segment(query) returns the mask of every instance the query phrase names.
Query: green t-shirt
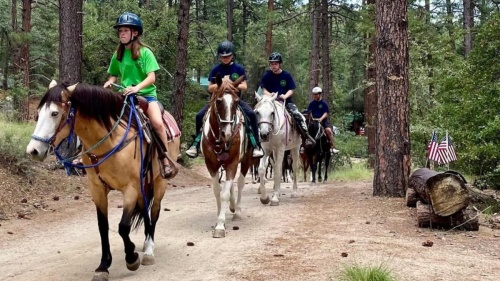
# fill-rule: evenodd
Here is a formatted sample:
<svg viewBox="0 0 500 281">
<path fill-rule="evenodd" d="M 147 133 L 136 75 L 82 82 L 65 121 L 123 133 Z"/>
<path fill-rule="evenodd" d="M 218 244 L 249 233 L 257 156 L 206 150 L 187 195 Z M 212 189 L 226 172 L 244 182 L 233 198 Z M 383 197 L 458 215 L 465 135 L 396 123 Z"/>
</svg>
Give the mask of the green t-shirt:
<svg viewBox="0 0 500 281">
<path fill-rule="evenodd" d="M 132 58 L 130 49 L 125 49 L 122 61 L 118 61 L 116 51 L 113 55 L 107 72 L 111 75 L 119 78 L 122 86 L 127 87 L 141 83 L 147 76 L 148 73 L 159 70 L 159 66 L 153 53 L 148 47 L 142 47 L 140 50 L 140 55 L 137 60 L 133 60 Z M 138 94 L 142 96 L 157 97 L 156 86 L 153 84 L 141 90 Z"/>
</svg>

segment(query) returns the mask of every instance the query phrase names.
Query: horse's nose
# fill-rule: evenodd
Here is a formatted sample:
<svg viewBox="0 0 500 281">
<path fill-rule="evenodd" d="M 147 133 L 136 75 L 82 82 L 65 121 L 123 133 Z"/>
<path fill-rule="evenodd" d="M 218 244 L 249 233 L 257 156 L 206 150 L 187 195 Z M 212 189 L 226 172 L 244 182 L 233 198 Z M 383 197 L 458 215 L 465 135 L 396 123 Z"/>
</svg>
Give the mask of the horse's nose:
<svg viewBox="0 0 500 281">
<path fill-rule="evenodd" d="M 33 149 L 29 150 L 26 152 L 32 156 L 38 156 L 39 154 L 38 150 L 36 149 Z"/>
<path fill-rule="evenodd" d="M 267 132 L 261 132 L 259 133 L 261 141 L 268 141 L 269 137 L 269 133 Z"/>
</svg>

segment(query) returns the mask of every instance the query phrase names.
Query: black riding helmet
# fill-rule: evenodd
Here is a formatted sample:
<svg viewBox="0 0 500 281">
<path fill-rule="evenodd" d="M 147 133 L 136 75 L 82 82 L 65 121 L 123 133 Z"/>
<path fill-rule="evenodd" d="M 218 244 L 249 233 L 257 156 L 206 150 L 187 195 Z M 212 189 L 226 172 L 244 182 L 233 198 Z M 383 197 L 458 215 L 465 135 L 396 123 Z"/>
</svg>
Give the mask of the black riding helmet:
<svg viewBox="0 0 500 281">
<path fill-rule="evenodd" d="M 276 52 L 274 52 L 270 54 L 268 61 L 271 62 L 276 62 L 283 63 L 282 57 L 280 53 Z"/>
<path fill-rule="evenodd" d="M 141 19 L 136 14 L 129 12 L 125 12 L 117 18 L 115 25 L 113 26 L 116 30 L 120 27 L 131 27 L 138 31 L 138 35 L 141 35 L 143 32 L 143 28 Z"/>
<path fill-rule="evenodd" d="M 226 41 L 221 42 L 218 47 L 218 51 L 217 51 L 219 56 L 225 56 L 234 55 L 234 46 L 232 42 L 226 40 Z"/>
</svg>

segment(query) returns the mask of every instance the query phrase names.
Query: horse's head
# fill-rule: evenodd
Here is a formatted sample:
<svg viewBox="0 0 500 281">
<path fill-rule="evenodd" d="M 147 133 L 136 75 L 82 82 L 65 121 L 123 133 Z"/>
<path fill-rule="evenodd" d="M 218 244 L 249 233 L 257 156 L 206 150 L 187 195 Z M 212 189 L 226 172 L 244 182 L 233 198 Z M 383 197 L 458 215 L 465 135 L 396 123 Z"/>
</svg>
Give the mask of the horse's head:
<svg viewBox="0 0 500 281">
<path fill-rule="evenodd" d="M 259 95 L 256 91 L 255 95 L 257 102 L 254 110 L 256 114 L 259 130 L 259 136 L 262 142 L 269 141 L 270 134 L 273 132 L 276 118 L 277 114 L 276 109 L 274 102 L 279 94 L 277 93 L 273 93 L 272 96 L 264 95 Z"/>
<path fill-rule="evenodd" d="M 211 98 L 211 106 L 213 113 L 217 116 L 217 120 L 219 128 L 219 136 L 222 141 L 228 141 L 233 137 L 237 124 L 237 110 L 239 102 L 238 91 L 238 85 L 244 80 L 244 76 L 240 76 L 235 82 L 231 81 L 228 76 L 222 77 L 217 73 L 216 80 L 217 87 L 214 91 Z"/>
<path fill-rule="evenodd" d="M 303 114 L 306 120 L 307 127 L 308 129 L 308 133 L 316 140 L 317 140 L 322 136 L 323 132 L 323 128 L 319 121 L 316 119 L 314 119 L 311 112 L 305 112 Z"/>
<path fill-rule="evenodd" d="M 35 130 L 27 147 L 26 152 L 32 156 L 36 160 L 43 161 L 46 157 L 50 146 L 57 146 L 63 140 L 69 136 L 70 132 L 70 124 L 74 117 L 71 111 L 71 104 L 70 100 L 71 94 L 77 85 L 67 86 L 63 84 L 58 84 L 54 80 L 49 84 L 49 88 L 43 97 L 38 107 L 37 122 Z"/>
</svg>

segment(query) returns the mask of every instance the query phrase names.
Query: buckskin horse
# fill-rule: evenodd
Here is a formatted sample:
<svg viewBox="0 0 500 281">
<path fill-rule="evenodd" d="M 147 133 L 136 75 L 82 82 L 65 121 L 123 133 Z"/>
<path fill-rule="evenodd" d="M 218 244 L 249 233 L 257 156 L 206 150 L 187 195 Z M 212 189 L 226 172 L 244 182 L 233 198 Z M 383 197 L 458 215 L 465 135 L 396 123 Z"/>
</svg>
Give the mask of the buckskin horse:
<svg viewBox="0 0 500 281">
<path fill-rule="evenodd" d="M 323 127 L 317 120 L 312 118 L 312 114 L 310 112 L 305 114 L 306 122 L 308 129 L 309 134 L 315 139 L 316 143 L 313 145 L 308 144 L 304 144 L 304 151 L 311 168 L 312 178 L 312 183 L 315 184 L 316 182 L 316 171 L 318 175 L 318 182 L 322 182 L 321 168 L 323 160 L 325 160 L 325 171 L 324 175 L 323 182 L 326 182 L 328 178 L 328 168 L 330 161 L 331 156 L 330 151 L 330 142 L 324 131 Z"/>
<path fill-rule="evenodd" d="M 145 229 L 144 254 L 142 260 L 142 265 L 151 265 L 155 263 L 154 252 L 155 227 L 159 217 L 162 199 L 166 190 L 167 182 L 160 174 L 161 165 L 157 157 L 158 151 L 140 137 L 147 132 L 140 129 L 140 125 L 132 113 L 136 107 L 125 101 L 129 98 L 105 88 L 81 83 L 69 86 L 52 81 L 49 86 L 38 107 L 38 119 L 34 133 L 26 151 L 36 160 L 44 161 L 50 146 L 57 146 L 73 132 L 79 137 L 83 145 L 82 161 L 86 169 L 89 191 L 96 207 L 99 232 L 101 237 L 102 257 L 93 277 L 94 281 L 108 280 L 112 257 L 110 249 L 107 194 L 112 190 L 120 191 L 123 195 L 123 213 L 117 230 L 124 243 L 126 267 L 133 272 L 139 268 L 141 261 L 129 236 L 131 230 L 137 228 L 143 221 Z M 177 159 L 180 147 L 180 135 L 176 134 L 167 147 L 170 159 Z"/>
<path fill-rule="evenodd" d="M 252 148 L 245 134 L 244 119 L 242 112 L 238 109 L 239 99 L 237 86 L 243 81 L 244 75 L 233 82 L 227 77 L 223 78 L 218 74 L 215 81 L 217 86 L 211 96 L 209 111 L 207 113 L 208 117 L 204 122 L 202 129 L 201 147 L 201 151 L 204 156 L 207 169 L 211 176 L 213 191 L 216 198 L 218 211 L 218 219 L 213 234 L 213 238 L 221 238 L 225 237 L 225 222 L 226 218 L 225 213 L 229 202 L 229 208 L 233 215 L 233 220 L 241 219 L 241 195 L 244 185 L 245 176 L 251 166 L 252 156 Z M 240 173 L 237 181 L 238 191 L 237 201 L 235 199 L 235 194 L 233 190 L 233 182 L 237 175 L 238 171 L 238 166 L 241 162 Z M 223 167 L 225 171 L 225 179 L 222 189 L 219 180 L 219 167 Z"/>
<path fill-rule="evenodd" d="M 291 121 L 285 113 L 286 112 L 284 104 L 276 101 L 277 93 L 275 93 L 271 96 L 263 95 L 259 95 L 256 91 L 255 95 L 257 102 L 254 108 L 257 116 L 259 129 L 259 134 L 264 152 L 264 156 L 261 159 L 259 170 L 260 179 L 264 179 L 265 165 L 270 154 L 272 151 L 274 158 L 274 192 L 271 201 L 266 193 L 265 186 L 265 181 L 261 180 L 259 190 L 261 195 L 260 200 L 262 204 L 267 204 L 271 202 L 270 206 L 278 206 L 280 197 L 281 173 L 275 171 L 282 171 L 283 160 L 285 150 L 290 150 L 292 158 L 293 171 L 298 171 L 299 155 L 299 147 L 301 143 L 301 136 L 292 126 Z M 292 198 L 297 197 L 297 173 L 293 173 L 293 187 Z"/>
</svg>

